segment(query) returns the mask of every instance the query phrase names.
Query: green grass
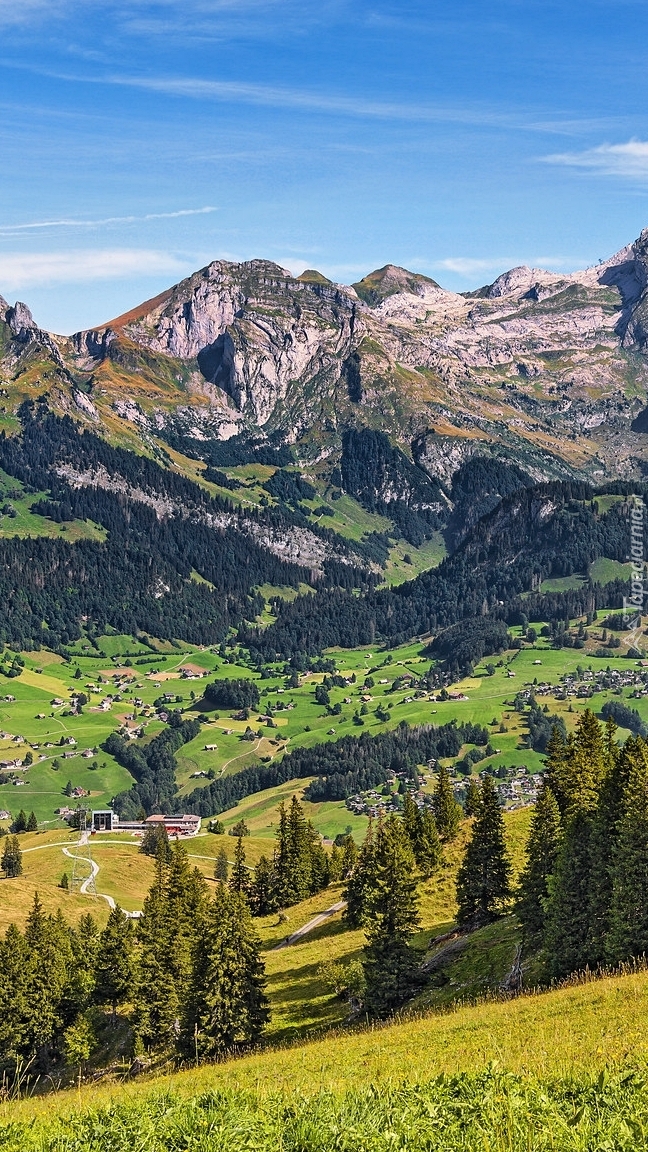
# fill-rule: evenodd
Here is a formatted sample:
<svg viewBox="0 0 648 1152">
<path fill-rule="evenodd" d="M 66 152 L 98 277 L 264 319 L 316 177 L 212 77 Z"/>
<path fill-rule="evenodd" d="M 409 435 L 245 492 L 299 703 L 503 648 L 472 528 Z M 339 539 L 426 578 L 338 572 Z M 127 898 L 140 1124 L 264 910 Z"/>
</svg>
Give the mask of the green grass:
<svg viewBox="0 0 648 1152">
<path fill-rule="evenodd" d="M 391 549 L 385 572 L 385 584 L 392 586 L 414 578 L 422 572 L 438 566 L 448 553 L 441 533 L 436 533 L 432 540 L 427 541 L 418 548 L 414 548 L 405 541 L 401 541 Z"/>
<path fill-rule="evenodd" d="M 604 557 L 600 557 L 590 565 L 589 571 L 589 575 L 593 582 L 603 585 L 607 584 L 617 579 L 624 580 L 629 580 L 631 576 L 632 566 L 630 563 L 624 564 L 618 561 L 612 560 Z"/>
<path fill-rule="evenodd" d="M 493 1068 L 461 1076 L 424 1081 L 412 1067 L 395 1083 L 359 1087 L 350 1080 L 343 1095 L 310 1086 L 304 1094 L 294 1089 L 264 1093 L 227 1087 L 203 1088 L 200 1095 L 170 1094 L 159 1090 L 146 1096 L 123 1093 L 119 1101 L 97 1109 L 80 1103 L 70 1112 L 33 1125 L 23 1119 L 0 1133 L 6 1152 L 48 1152 L 109 1147 L 114 1152 L 129 1152 L 133 1148 L 166 1150 L 188 1148 L 209 1152 L 239 1152 L 275 1150 L 367 1150 L 385 1152 L 397 1147 L 415 1152 L 441 1152 L 460 1148 L 469 1152 L 556 1149 L 569 1150 L 614 1149 L 618 1152 L 645 1149 L 644 1126 L 648 1120 L 648 1109 L 641 1077 L 632 1073 L 598 1078 L 591 1076 L 553 1081 L 511 1075 Z"/>
<path fill-rule="evenodd" d="M 115 1152 L 183 1149 L 209 1152 L 334 1151 L 390 1152 L 395 1147 L 417 1152 L 496 1151 L 629 1152 L 647 1148 L 648 1106 L 644 1085 L 648 1041 L 644 1024 L 648 1007 L 648 975 L 641 973 L 570 986 L 540 995 L 462 1007 L 450 1013 L 430 1013 L 371 1029 L 358 1028 L 304 1044 L 255 1053 L 215 1065 L 128 1084 L 94 1084 L 46 1098 L 0 1104 L 1 1144 L 10 1152 L 69 1152 L 110 1147 Z"/>
</svg>

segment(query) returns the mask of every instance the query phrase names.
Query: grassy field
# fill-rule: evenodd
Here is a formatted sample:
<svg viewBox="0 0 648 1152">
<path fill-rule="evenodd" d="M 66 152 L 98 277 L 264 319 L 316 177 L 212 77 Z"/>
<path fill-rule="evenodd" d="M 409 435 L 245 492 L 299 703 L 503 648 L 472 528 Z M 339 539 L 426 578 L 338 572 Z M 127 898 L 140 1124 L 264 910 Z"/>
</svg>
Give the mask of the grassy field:
<svg viewBox="0 0 648 1152">
<path fill-rule="evenodd" d="M 607 979 L 506 1002 L 490 1002 L 368 1029 L 358 1029 L 283 1049 L 263 1051 L 217 1065 L 121 1086 L 95 1084 L 52 1097 L 0 1103 L 0 1138 L 8 1152 L 66 1152 L 110 1148 L 113 1152 L 193 1149 L 209 1152 L 284 1149 L 289 1152 L 411 1149 L 415 1152 L 542 1150 L 628 1152 L 646 1148 L 645 1128 L 648 1112 L 644 1084 L 648 1044 L 642 1024 L 648 1008 L 648 975 L 642 973 Z"/>
</svg>

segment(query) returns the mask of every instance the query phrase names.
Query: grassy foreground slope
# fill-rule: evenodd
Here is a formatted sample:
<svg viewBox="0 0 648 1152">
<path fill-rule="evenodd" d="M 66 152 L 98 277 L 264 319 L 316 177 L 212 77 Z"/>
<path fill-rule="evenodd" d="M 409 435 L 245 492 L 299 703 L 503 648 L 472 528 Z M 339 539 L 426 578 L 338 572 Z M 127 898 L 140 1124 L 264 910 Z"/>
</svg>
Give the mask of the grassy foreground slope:
<svg viewBox="0 0 648 1152">
<path fill-rule="evenodd" d="M 648 974 L 638 973 L 569 987 L 508 1002 L 493 1002 L 325 1039 L 289 1049 L 267 1051 L 224 1063 L 122 1088 L 93 1086 L 53 1097 L 0 1105 L 0 1145 L 10 1152 L 63 1152 L 88 1149 L 199 1150 L 203 1152 L 281 1149 L 302 1152 L 331 1150 L 434 1149 L 642 1149 L 648 1147 L 645 1131 L 648 1103 L 641 1073 L 648 1056 L 648 1039 L 643 1025 L 648 1007 Z"/>
</svg>

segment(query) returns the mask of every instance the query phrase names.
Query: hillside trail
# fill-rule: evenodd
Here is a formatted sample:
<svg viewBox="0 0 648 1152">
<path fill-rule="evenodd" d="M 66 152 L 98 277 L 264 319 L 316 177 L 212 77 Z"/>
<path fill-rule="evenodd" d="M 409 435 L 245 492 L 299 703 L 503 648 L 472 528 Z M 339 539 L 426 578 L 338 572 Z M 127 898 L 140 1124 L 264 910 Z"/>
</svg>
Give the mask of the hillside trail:
<svg viewBox="0 0 648 1152">
<path fill-rule="evenodd" d="M 333 905 L 328 909 L 317 915 L 304 925 L 288 936 L 271 950 L 277 951 L 296 943 L 300 940 L 307 934 L 324 923 L 332 916 L 346 907 L 346 901 L 342 900 Z"/>
<path fill-rule="evenodd" d="M 89 886 L 95 880 L 99 872 L 100 868 L 96 861 L 84 856 L 79 856 L 70 851 L 68 847 L 63 847 L 62 851 L 64 855 L 73 860 L 77 860 L 86 863 L 90 865 L 90 875 L 81 883 L 79 891 L 80 895 L 93 895 L 87 891 Z M 115 909 L 116 903 L 113 897 L 109 894 L 96 891 L 96 897 L 106 901 L 111 910 Z M 88 832 L 84 832 L 73 847 L 82 847 L 87 845 L 89 840 L 89 836 Z M 131 918 L 136 918 L 140 916 L 142 912 L 136 911 L 125 913 Z"/>
</svg>

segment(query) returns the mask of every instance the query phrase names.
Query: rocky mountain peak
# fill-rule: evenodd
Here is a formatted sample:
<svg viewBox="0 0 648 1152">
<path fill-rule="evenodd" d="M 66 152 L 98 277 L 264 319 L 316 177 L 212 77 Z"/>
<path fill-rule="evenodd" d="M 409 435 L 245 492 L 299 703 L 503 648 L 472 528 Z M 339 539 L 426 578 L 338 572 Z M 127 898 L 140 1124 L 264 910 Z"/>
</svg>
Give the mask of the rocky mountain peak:
<svg viewBox="0 0 648 1152">
<path fill-rule="evenodd" d="M 352 285 L 358 296 L 371 307 L 376 307 L 389 296 L 402 293 L 418 296 L 425 296 L 428 291 L 441 289 L 438 283 L 429 277 L 411 272 L 404 268 L 389 264 L 370 273 L 361 280 Z"/>
<path fill-rule="evenodd" d="M 5 317 L 13 335 L 19 340 L 24 341 L 28 339 L 31 334 L 37 330 L 37 326 L 34 321 L 30 310 L 27 305 L 21 302 L 17 302 L 13 307 L 7 307 Z"/>
</svg>

